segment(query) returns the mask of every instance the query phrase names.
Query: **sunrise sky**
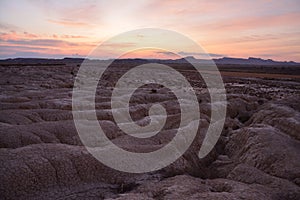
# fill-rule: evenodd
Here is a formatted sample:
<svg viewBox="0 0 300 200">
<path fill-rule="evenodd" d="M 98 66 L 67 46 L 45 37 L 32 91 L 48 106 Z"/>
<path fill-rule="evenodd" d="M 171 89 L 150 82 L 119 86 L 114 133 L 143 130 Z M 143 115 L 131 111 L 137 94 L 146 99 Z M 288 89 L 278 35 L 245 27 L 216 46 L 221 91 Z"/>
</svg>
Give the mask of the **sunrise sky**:
<svg viewBox="0 0 300 200">
<path fill-rule="evenodd" d="M 224 57 L 238 57 L 242 58 L 255 57 L 286 61 L 300 61 L 300 0 L 262 0 L 242 1 L 234 0 L 206 1 L 192 0 L 188 1 L 178 0 L 138 0 L 80 1 L 22 0 L 16 1 L 0 0 L 0 58 L 29 57 L 61 58 L 66 57 L 85 57 L 95 46 L 109 38 L 122 32 L 140 28 L 163 28 L 177 31 L 193 39 L 205 49 L 213 58 Z M 123 46 L 114 45 L 111 50 L 123 48 Z M 109 58 L 110 55 L 103 53 L 100 58 Z M 193 51 L 183 53 L 184 55 L 193 55 Z"/>
</svg>

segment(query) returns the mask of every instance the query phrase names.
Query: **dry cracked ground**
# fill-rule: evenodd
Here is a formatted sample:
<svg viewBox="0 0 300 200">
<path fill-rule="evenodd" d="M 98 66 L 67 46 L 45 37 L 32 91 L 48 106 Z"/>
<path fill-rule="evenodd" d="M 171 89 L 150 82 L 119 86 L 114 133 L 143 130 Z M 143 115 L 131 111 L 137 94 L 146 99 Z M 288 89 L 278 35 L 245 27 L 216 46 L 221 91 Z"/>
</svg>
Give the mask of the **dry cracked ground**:
<svg viewBox="0 0 300 200">
<path fill-rule="evenodd" d="M 90 155 L 82 144 L 75 128 L 72 113 L 72 89 L 78 66 L 68 65 L 54 66 L 0 66 L 0 83 L 1 92 L 0 99 L 0 199 L 163 199 L 300 199 L 300 106 L 299 102 L 300 90 L 300 79 L 252 78 L 241 78 L 237 72 L 224 77 L 228 100 L 227 115 L 222 134 L 217 144 L 208 156 L 201 160 L 196 156 L 210 119 L 210 101 L 203 84 L 192 71 L 184 72 L 193 84 L 197 93 L 201 112 L 201 121 L 198 136 L 188 151 L 175 162 L 163 169 L 149 173 L 139 174 L 131 174 L 110 169 Z M 155 102 L 161 102 L 168 110 L 168 121 L 161 133 L 146 140 L 130 138 L 122 132 L 114 122 L 110 110 L 109 97 L 111 93 L 111 83 L 123 70 L 114 69 L 113 73 L 103 76 L 102 86 L 97 89 L 96 101 L 97 117 L 107 136 L 116 144 L 127 150 L 136 151 L 149 151 L 160 148 L 174 137 L 178 122 L 178 108 L 173 94 L 165 88 L 156 85 L 140 88 L 130 103 L 131 117 L 140 123 L 146 123 L 149 105 Z"/>
</svg>

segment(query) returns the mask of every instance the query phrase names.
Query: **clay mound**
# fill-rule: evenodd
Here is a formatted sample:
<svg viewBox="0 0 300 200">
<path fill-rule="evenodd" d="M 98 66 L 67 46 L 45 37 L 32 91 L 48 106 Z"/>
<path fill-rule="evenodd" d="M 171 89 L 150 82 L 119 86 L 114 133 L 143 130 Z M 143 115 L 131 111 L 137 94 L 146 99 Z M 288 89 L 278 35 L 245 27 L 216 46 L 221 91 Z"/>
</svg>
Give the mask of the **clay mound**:
<svg viewBox="0 0 300 200">
<path fill-rule="evenodd" d="M 0 66 L 1 77 L 0 84 L 0 193 L 1 199 L 167 199 L 300 199 L 300 149 L 299 136 L 300 108 L 298 102 L 300 91 L 300 82 L 288 80 L 246 78 L 224 77 L 227 94 L 227 115 L 222 133 L 217 144 L 206 158 L 200 160 L 197 156 L 210 121 L 211 110 L 210 99 L 204 84 L 195 77 L 194 71 L 182 70 L 195 87 L 201 113 L 201 118 L 198 134 L 190 148 L 178 160 L 161 170 L 143 174 L 135 174 L 120 172 L 107 167 L 88 153 L 80 140 L 73 121 L 71 101 L 74 78 L 78 67 L 77 66 L 25 66 L 4 66 Z M 180 113 L 174 97 L 167 89 L 158 86 L 138 89 L 130 103 L 130 115 L 137 124 L 142 125 L 149 123 L 148 110 L 153 103 L 161 103 L 168 111 L 169 116 L 167 124 L 161 132 L 153 137 L 144 139 L 130 137 L 122 132 L 114 121 L 110 108 L 110 98 L 112 82 L 125 71 L 114 67 L 112 76 L 106 75 L 101 85 L 96 90 L 96 110 L 98 121 L 108 137 L 113 143 L 126 150 L 134 152 L 150 152 L 163 147 L 176 135 L 178 126 Z M 102 150 L 96 145 L 90 147 L 103 151 L 110 150 L 108 146 Z M 90 97 L 82 95 L 83 102 Z"/>
<path fill-rule="evenodd" d="M 281 132 L 291 136 L 292 137 L 298 140 L 300 140 L 300 134 L 299 136 L 300 128 L 300 115 L 299 111 L 297 111 L 289 107 L 284 105 L 274 104 L 268 104 L 263 107 L 261 107 L 260 111 L 254 114 L 250 121 L 250 124 L 267 124 L 272 126 L 280 130 Z"/>
<path fill-rule="evenodd" d="M 283 178 L 296 183 L 300 173 L 300 158 L 299 153 L 300 151 L 299 142 L 293 139 L 279 131 L 273 127 L 268 126 L 264 125 L 265 126 L 251 127 L 243 128 L 233 132 L 225 148 L 225 152 L 229 157 L 232 160 L 236 163 L 243 163 L 256 168 L 270 175 L 277 177 Z"/>
</svg>

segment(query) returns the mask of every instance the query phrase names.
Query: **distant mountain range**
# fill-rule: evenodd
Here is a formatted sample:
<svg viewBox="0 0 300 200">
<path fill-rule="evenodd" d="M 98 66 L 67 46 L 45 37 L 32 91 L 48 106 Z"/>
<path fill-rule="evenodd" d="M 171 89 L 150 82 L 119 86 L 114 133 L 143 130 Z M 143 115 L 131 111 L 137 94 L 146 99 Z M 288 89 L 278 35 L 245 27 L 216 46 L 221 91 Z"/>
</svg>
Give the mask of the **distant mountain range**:
<svg viewBox="0 0 300 200">
<path fill-rule="evenodd" d="M 71 63 L 81 64 L 84 60 L 84 58 L 74 58 L 54 59 L 32 58 L 14 58 L 12 59 L 8 59 L 0 60 L 1 65 L 42 65 L 63 65 Z M 282 65 L 286 66 L 293 65 L 300 65 L 300 63 L 295 62 L 291 61 L 287 62 L 288 61 L 276 61 L 269 59 L 265 60 L 265 59 L 250 57 L 248 59 L 240 58 L 222 57 L 224 58 L 214 59 L 212 60 L 218 65 L 261 65 L 265 66 L 272 65 L 272 66 L 277 65 Z M 191 56 L 183 58 L 175 60 L 168 59 L 164 60 L 156 59 L 122 59 L 117 61 L 124 63 L 129 62 L 136 62 L 147 63 L 151 62 L 166 63 L 181 63 L 186 62 L 187 59 L 190 62 L 201 63 L 205 64 L 211 62 L 211 60 L 197 59 Z"/>
<path fill-rule="evenodd" d="M 288 61 L 274 61 L 271 59 L 263 60 L 265 59 L 250 57 L 248 59 L 238 58 L 222 57 L 224 58 L 217 59 L 213 59 L 216 64 L 229 64 L 246 65 L 299 65 L 300 63 L 297 63 L 292 61 L 286 62 Z"/>
</svg>

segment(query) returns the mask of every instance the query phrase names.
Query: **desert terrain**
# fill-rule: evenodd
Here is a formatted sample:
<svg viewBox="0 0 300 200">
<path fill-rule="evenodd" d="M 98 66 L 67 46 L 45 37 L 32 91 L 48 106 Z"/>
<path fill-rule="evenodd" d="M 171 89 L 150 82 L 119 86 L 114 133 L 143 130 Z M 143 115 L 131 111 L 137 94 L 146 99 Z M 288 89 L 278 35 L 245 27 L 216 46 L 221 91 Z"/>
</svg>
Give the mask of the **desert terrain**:
<svg viewBox="0 0 300 200">
<path fill-rule="evenodd" d="M 203 81 L 193 70 L 173 63 L 174 68 L 178 67 L 179 71 L 187 77 L 197 94 L 201 115 L 201 121 L 196 139 L 186 153 L 172 164 L 158 171 L 136 174 L 121 172 L 107 167 L 93 157 L 82 144 L 74 125 L 72 111 L 72 93 L 74 81 L 81 62 L 75 59 L 46 63 L 0 63 L 0 199 L 116 199 L 120 200 L 149 199 L 169 200 L 178 199 L 279 199 L 300 199 L 300 67 L 268 66 L 219 65 L 225 86 L 227 97 L 227 113 L 224 128 L 216 146 L 205 158 L 200 159 L 196 156 L 210 121 L 210 99 Z M 151 84 L 137 90 L 130 103 L 131 118 L 141 123 L 146 123 L 149 106 L 153 103 L 161 103 L 168 111 L 167 123 L 158 135 L 144 140 L 130 137 L 122 132 L 115 123 L 110 110 L 110 95 L 115 82 L 131 65 L 127 63 L 116 63 L 115 67 L 103 75 L 96 92 L 96 108 L 98 121 L 105 130 L 107 137 L 117 145 L 129 151 L 146 152 L 160 148 L 169 142 L 175 135 L 180 113 L 174 95 L 166 88 Z M 139 61 L 132 64 L 139 65 Z"/>
</svg>

